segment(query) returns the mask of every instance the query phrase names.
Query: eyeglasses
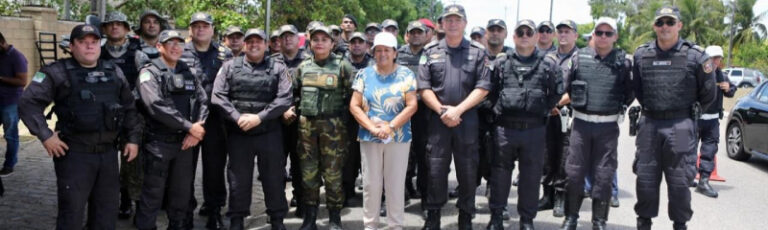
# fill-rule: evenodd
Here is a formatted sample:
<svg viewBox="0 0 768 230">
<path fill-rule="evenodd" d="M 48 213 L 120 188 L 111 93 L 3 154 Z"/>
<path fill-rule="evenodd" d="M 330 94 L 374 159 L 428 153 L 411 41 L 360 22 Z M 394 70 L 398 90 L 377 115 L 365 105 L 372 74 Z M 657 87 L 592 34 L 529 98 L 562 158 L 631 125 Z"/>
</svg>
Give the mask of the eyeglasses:
<svg viewBox="0 0 768 230">
<path fill-rule="evenodd" d="M 519 37 L 523 37 L 523 35 L 526 35 L 528 37 L 532 37 L 534 35 L 534 31 L 530 30 L 526 30 L 520 29 L 521 30 L 516 30 L 515 32 L 518 38 Z"/>
<path fill-rule="evenodd" d="M 543 27 L 537 30 L 539 31 L 537 32 L 542 33 L 546 33 L 551 34 L 553 32 L 552 29 L 551 29 L 547 27 Z"/>
<path fill-rule="evenodd" d="M 599 37 L 603 37 L 601 36 L 605 35 L 605 37 L 611 37 L 616 33 L 612 31 L 595 31 L 595 36 Z"/>
<path fill-rule="evenodd" d="M 654 25 L 657 27 L 661 27 L 665 24 L 670 27 L 676 25 L 677 21 L 675 20 L 657 20 Z"/>
</svg>

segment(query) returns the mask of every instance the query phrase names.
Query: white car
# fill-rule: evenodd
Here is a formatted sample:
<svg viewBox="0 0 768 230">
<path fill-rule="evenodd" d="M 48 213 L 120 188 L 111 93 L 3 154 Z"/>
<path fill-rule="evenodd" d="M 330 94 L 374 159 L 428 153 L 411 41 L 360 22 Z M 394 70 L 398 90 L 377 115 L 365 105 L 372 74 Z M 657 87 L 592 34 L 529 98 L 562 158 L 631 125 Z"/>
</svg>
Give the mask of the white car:
<svg viewBox="0 0 768 230">
<path fill-rule="evenodd" d="M 765 78 L 763 74 L 759 71 L 754 69 L 744 68 L 727 68 L 723 70 L 724 75 L 728 76 L 729 80 L 735 85 L 739 87 L 754 87 L 760 84 Z"/>
</svg>

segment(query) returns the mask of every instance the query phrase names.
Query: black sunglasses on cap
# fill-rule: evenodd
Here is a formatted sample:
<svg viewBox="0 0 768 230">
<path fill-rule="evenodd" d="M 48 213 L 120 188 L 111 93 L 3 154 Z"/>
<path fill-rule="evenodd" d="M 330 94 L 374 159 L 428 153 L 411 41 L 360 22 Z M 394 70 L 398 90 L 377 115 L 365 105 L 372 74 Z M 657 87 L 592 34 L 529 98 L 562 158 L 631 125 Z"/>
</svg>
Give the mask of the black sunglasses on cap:
<svg viewBox="0 0 768 230">
<path fill-rule="evenodd" d="M 528 37 L 532 37 L 534 35 L 534 31 L 532 30 L 527 30 L 519 29 L 515 31 L 517 37 L 523 37 L 523 35 L 526 35 Z"/>
<path fill-rule="evenodd" d="M 666 20 L 660 19 L 656 21 L 654 25 L 657 27 L 661 27 L 665 24 L 670 27 L 675 25 L 677 22 L 677 21 L 673 19 L 669 20 Z"/>
<path fill-rule="evenodd" d="M 595 33 L 595 36 L 599 37 L 603 37 L 601 36 L 605 35 L 605 37 L 611 37 L 616 33 L 612 31 L 597 31 L 597 30 L 593 33 Z"/>
</svg>

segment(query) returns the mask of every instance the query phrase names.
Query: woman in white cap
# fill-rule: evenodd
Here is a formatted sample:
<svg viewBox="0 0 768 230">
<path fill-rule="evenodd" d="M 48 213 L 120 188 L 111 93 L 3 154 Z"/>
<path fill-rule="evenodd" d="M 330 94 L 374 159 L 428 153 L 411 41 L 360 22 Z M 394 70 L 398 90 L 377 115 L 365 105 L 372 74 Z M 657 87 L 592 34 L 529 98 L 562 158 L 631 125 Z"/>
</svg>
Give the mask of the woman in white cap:
<svg viewBox="0 0 768 230">
<path fill-rule="evenodd" d="M 382 192 L 386 191 L 386 205 L 388 216 L 388 225 L 390 229 L 402 229 L 404 222 L 404 188 L 411 138 L 410 118 L 417 110 L 416 82 L 414 73 L 407 68 L 396 64 L 397 44 L 396 38 L 391 33 L 378 33 L 374 39 L 374 44 L 372 50 L 376 62 L 375 66 L 368 67 L 360 71 L 352 84 L 353 94 L 350 103 L 350 111 L 360 125 L 358 136 L 361 148 L 363 183 L 363 201 L 364 217 L 363 222 L 366 229 L 378 229 L 378 221 Z"/>
</svg>

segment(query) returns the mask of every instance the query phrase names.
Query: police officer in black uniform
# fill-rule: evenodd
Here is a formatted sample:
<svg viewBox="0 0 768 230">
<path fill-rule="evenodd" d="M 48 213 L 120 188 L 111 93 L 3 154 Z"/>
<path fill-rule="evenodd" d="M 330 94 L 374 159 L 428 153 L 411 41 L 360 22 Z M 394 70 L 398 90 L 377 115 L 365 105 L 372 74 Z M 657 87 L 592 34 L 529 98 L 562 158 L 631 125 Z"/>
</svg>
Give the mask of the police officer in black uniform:
<svg viewBox="0 0 768 230">
<path fill-rule="evenodd" d="M 637 99 L 642 107 L 642 116 L 639 121 L 639 128 L 636 140 L 637 151 L 633 169 L 637 176 L 636 185 L 637 202 L 634 209 L 638 216 L 637 229 L 651 229 L 651 218 L 658 216 L 659 200 L 659 187 L 663 173 L 667 183 L 669 202 L 669 217 L 674 223 L 674 229 L 686 229 L 686 222 L 690 220 L 693 213 L 690 203 L 691 199 L 689 187 L 696 174 L 691 169 L 696 162 L 696 121 L 701 110 L 706 110 L 716 97 L 715 86 L 714 67 L 709 56 L 705 54 L 702 48 L 679 37 L 679 32 L 683 25 L 678 8 L 666 6 L 657 10 L 653 28 L 657 36 L 656 40 L 640 46 L 634 54 L 633 76 L 635 81 Z"/>
<path fill-rule="evenodd" d="M 31 82 L 21 96 L 19 106 L 19 115 L 32 134 L 40 140 L 48 153 L 53 159 L 57 179 L 58 203 L 57 229 L 83 229 L 83 221 L 86 207 L 88 211 L 87 225 L 89 229 L 115 229 L 118 208 L 119 190 L 118 136 L 126 139 L 123 153 L 129 163 L 136 157 L 142 128 L 138 123 L 134 101 L 129 85 L 118 66 L 109 61 L 99 60 L 100 50 L 100 29 L 93 25 L 77 25 L 70 33 L 72 58 L 63 59 L 44 67 L 34 75 Z M 51 130 L 47 125 L 44 111 L 53 101 L 54 105 L 53 110 L 58 119 L 55 130 Z"/>
<path fill-rule="evenodd" d="M 189 184 L 193 182 L 194 174 L 190 174 L 193 163 L 194 151 L 206 132 L 202 126 L 208 114 L 207 97 L 192 69 L 178 60 L 183 52 L 184 40 L 178 31 L 166 30 L 161 33 L 157 47 L 161 54 L 160 58 L 154 59 L 143 67 L 137 81 L 137 90 L 143 106 L 147 111 L 143 148 L 145 171 L 141 199 L 135 221 L 138 229 L 154 229 L 158 213 L 164 201 L 164 195 L 167 191 L 167 211 L 169 222 L 169 229 L 187 229 L 184 224 L 189 207 L 189 201 L 191 194 Z"/>
<path fill-rule="evenodd" d="M 478 114 L 474 107 L 484 99 L 491 87 L 489 77 L 490 73 L 486 65 L 488 61 L 483 45 L 464 39 L 463 32 L 467 24 L 464 7 L 460 5 L 450 5 L 444 8 L 442 16 L 442 25 L 446 32 L 446 38 L 439 42 L 435 42 L 425 47 L 424 58 L 420 58 L 418 86 L 422 99 L 427 107 L 431 109 L 428 126 L 427 163 L 429 171 L 428 190 L 424 206 L 427 211 L 427 219 L 423 229 L 440 229 L 440 210 L 447 201 L 447 178 L 452 158 L 455 158 L 455 166 L 460 189 L 457 205 L 460 211 L 458 219 L 459 229 L 471 229 L 471 222 L 475 209 L 475 191 L 477 186 L 478 148 Z"/>
<path fill-rule="evenodd" d="M 227 215 L 231 218 L 229 229 L 243 229 L 243 218 L 250 215 L 254 162 L 254 157 L 258 156 L 258 169 L 264 192 L 267 212 L 271 219 L 272 229 L 284 229 L 283 220 L 288 210 L 288 205 L 285 198 L 285 182 L 284 177 L 285 159 L 282 145 L 273 145 L 284 141 L 280 125 L 280 117 L 290 106 L 292 102 L 291 80 L 286 67 L 280 60 L 265 55 L 268 37 L 262 29 L 248 29 L 245 35 L 244 55 L 224 63 L 214 83 L 212 103 L 225 112 L 227 135 L 227 150 L 229 157 L 228 177 L 230 194 L 230 201 Z"/>
<path fill-rule="evenodd" d="M 557 46 L 554 45 L 553 41 L 553 37 L 555 27 L 552 22 L 548 21 L 543 21 L 538 25 L 537 29 L 539 37 L 537 44 L 537 49 L 541 50 L 545 52 L 553 52 L 557 51 Z"/>
<path fill-rule="evenodd" d="M 573 109 L 574 121 L 569 144 L 569 154 L 567 158 L 565 168 L 567 175 L 567 201 L 565 205 L 567 215 L 561 228 L 565 230 L 575 230 L 578 224 L 579 212 L 584 196 L 584 177 L 591 174 L 593 186 L 589 195 L 592 200 L 592 219 L 593 229 L 607 229 L 606 224 L 609 208 L 609 200 L 612 195 L 612 183 L 617 167 L 617 152 L 619 132 L 618 122 L 622 122 L 626 108 L 634 101 L 633 89 L 631 77 L 631 62 L 627 59 L 624 51 L 613 47 L 618 35 L 615 18 L 600 17 L 593 32 L 594 47 L 587 47 L 580 49 L 572 60 L 571 68 L 566 87 Z"/>
<path fill-rule="evenodd" d="M 408 197 L 417 199 L 422 197 L 426 192 L 427 186 L 426 182 L 427 172 L 425 157 L 426 148 L 427 126 L 427 116 L 429 116 L 430 110 L 419 97 L 419 105 L 416 113 L 411 117 L 413 137 L 409 158 L 405 186 Z M 408 68 L 415 73 L 418 73 L 419 63 L 423 56 L 424 48 L 428 42 L 426 35 L 426 26 L 419 21 L 413 21 L 408 24 L 406 32 L 409 38 L 409 44 L 402 46 L 398 49 L 397 63 Z M 417 177 L 416 187 L 413 186 L 413 177 Z"/>
<path fill-rule="evenodd" d="M 149 9 L 143 12 L 140 17 L 139 22 L 138 29 L 133 32 L 139 36 L 140 44 L 140 48 L 135 55 L 135 67 L 140 68 L 145 64 L 149 63 L 151 60 L 159 57 L 159 53 L 156 47 L 159 37 L 160 32 L 169 28 L 167 21 L 158 13 L 154 10 Z M 131 80 L 130 84 L 134 84 L 136 82 Z"/>
<path fill-rule="evenodd" d="M 517 159 L 520 163 L 520 179 L 518 189 L 518 212 L 520 216 L 520 229 L 534 229 L 533 221 L 537 212 L 537 201 L 539 194 L 539 186 L 544 164 L 545 135 L 547 115 L 563 95 L 562 73 L 557 63 L 557 59 L 554 53 L 547 53 L 535 47 L 538 37 L 532 20 L 521 20 L 515 27 L 514 39 L 516 50 L 498 58 L 495 63 L 493 81 L 496 86 L 491 98 L 494 103 L 493 109 L 497 117 L 494 134 L 497 144 L 492 166 L 490 199 L 491 219 L 487 229 L 503 229 L 503 208 L 507 206 L 507 200 L 509 196 L 512 170 Z"/>
<path fill-rule="evenodd" d="M 207 227 L 211 229 L 219 229 L 224 225 L 219 211 L 226 203 L 226 188 L 224 176 L 225 167 L 227 160 L 224 125 L 222 120 L 224 115 L 217 109 L 211 109 L 210 114 L 205 123 L 206 137 L 202 143 L 203 194 L 204 200 L 203 206 L 200 211 L 200 215 L 208 215 Z M 224 61 L 231 59 L 233 55 L 228 48 L 212 41 L 214 28 L 212 16 L 207 13 L 199 12 L 192 15 L 190 22 L 190 31 L 191 41 L 186 43 L 181 60 L 190 67 L 199 71 L 202 85 L 209 99 L 212 91 L 214 79 Z M 197 205 L 196 199 L 193 195 L 191 198 L 190 215 Z M 188 224 L 192 227 L 191 217 Z M 197 161 L 195 156 L 195 166 Z"/>
<path fill-rule="evenodd" d="M 298 132 L 298 122 L 294 122 L 298 116 L 296 108 L 292 106 L 283 113 L 282 122 L 283 120 L 283 142 L 285 155 L 290 158 L 290 173 L 293 195 L 290 201 L 290 205 L 298 207 L 295 211 L 296 217 L 303 217 L 303 211 L 300 204 L 303 193 L 301 175 L 301 170 L 299 164 L 300 159 L 297 154 Z M 306 54 L 299 45 L 298 31 L 294 25 L 287 24 L 280 27 L 279 32 L 281 47 L 281 52 L 272 55 L 273 58 L 282 60 L 285 64 L 290 74 L 294 73 L 299 64 L 307 57 Z M 293 92 L 294 100 L 299 93 L 298 89 L 294 88 Z M 290 76 L 293 79 L 298 76 Z"/>
</svg>

